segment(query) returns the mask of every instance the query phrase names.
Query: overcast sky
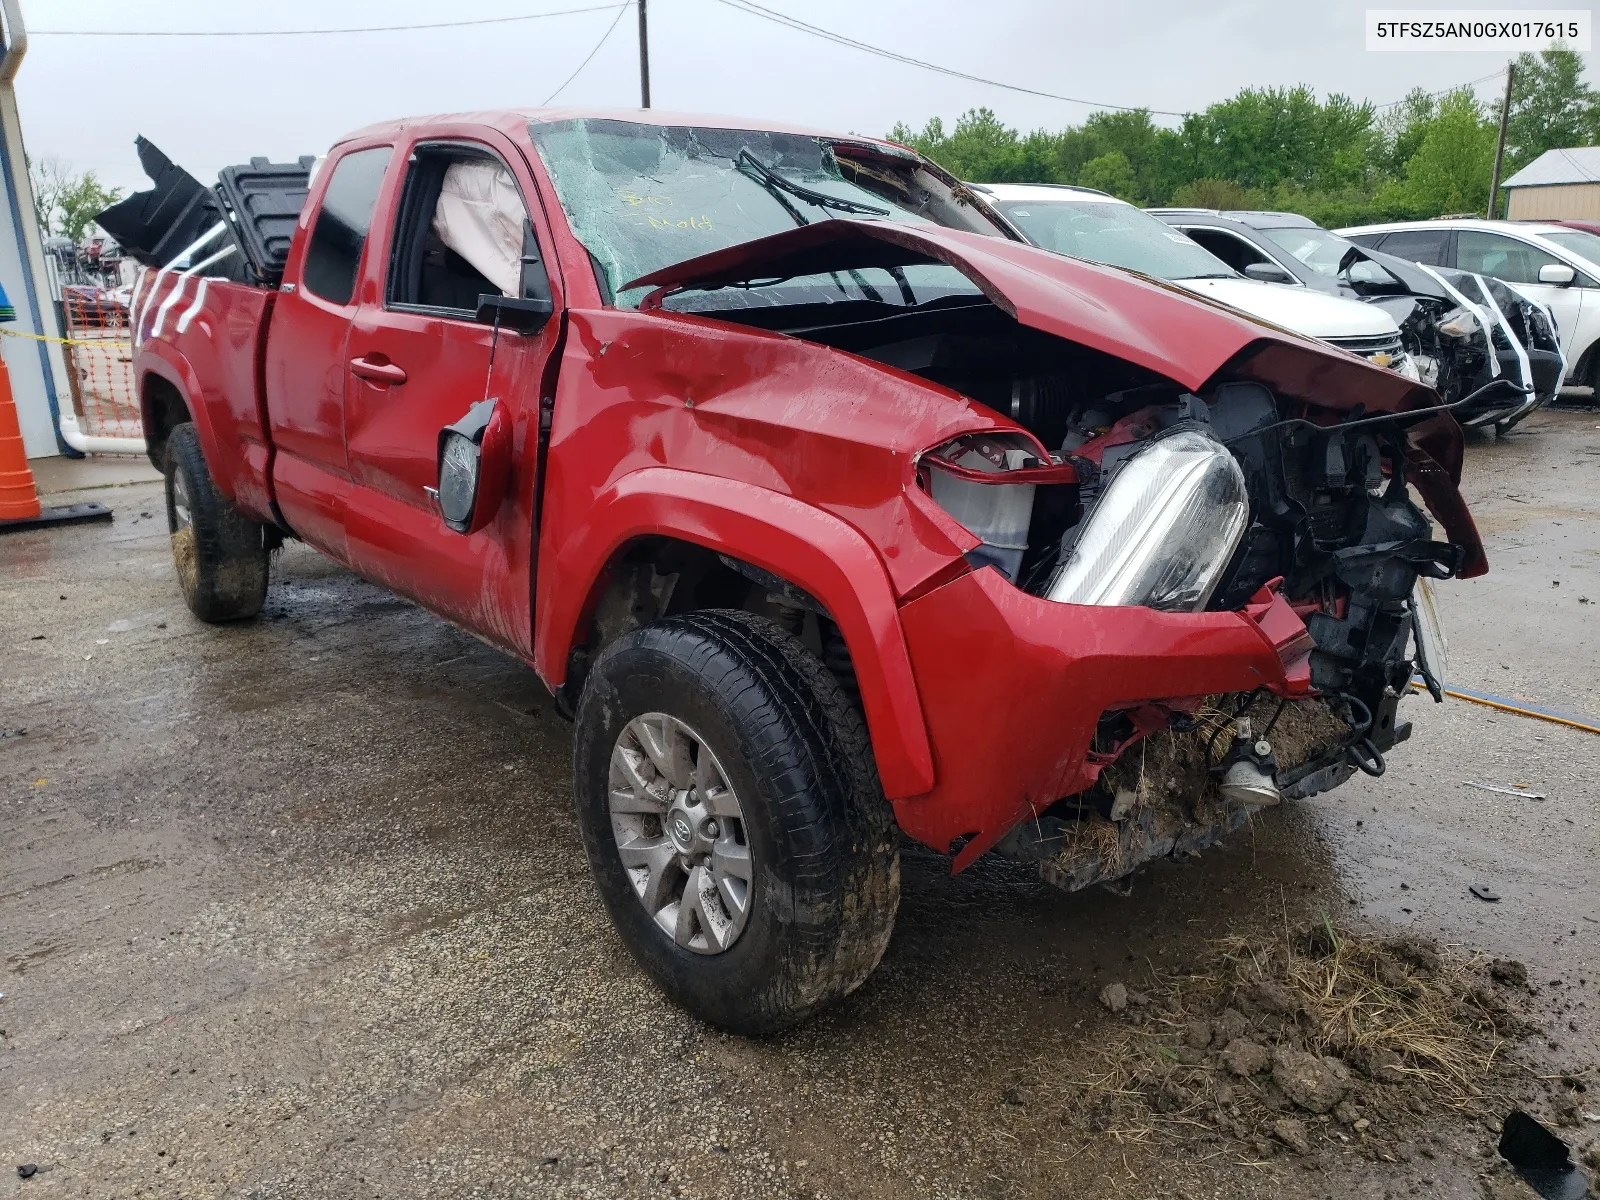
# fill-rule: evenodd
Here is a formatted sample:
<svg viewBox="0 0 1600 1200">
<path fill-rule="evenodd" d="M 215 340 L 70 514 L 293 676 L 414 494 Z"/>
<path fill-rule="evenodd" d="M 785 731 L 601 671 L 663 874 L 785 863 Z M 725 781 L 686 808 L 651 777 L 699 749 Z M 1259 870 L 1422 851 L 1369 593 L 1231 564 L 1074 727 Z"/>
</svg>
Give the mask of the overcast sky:
<svg viewBox="0 0 1600 1200">
<path fill-rule="evenodd" d="M 17 85 L 26 145 L 35 158 L 54 155 L 126 189 L 145 186 L 132 149 L 140 132 L 208 182 L 219 167 L 263 154 L 279 161 L 321 152 L 340 134 L 377 120 L 409 114 L 540 105 L 595 46 L 616 13 L 591 12 L 473 28 L 299 37 L 166 38 L 45 36 L 49 30 L 293 29 L 396 24 L 544 12 L 609 2 L 604 0 L 281 0 L 269 5 L 190 0 L 20 0 L 32 39 Z M 1244 87 L 1297 84 L 1388 104 L 1418 85 L 1434 91 L 1496 72 L 1506 60 L 1496 53 L 1367 53 L 1359 0 L 1239 0 L 1207 6 L 1188 0 L 983 0 L 762 0 L 768 6 L 833 31 L 966 72 L 1103 103 L 1182 111 L 1199 109 Z M 1094 109 L 955 80 L 821 41 L 709 0 L 649 0 L 653 100 L 659 109 L 747 114 L 833 129 L 882 135 L 899 119 L 917 125 L 938 114 L 949 123 L 968 107 L 988 105 L 1007 123 L 1025 129 L 1078 123 Z M 633 106 L 639 104 L 636 16 L 629 9 L 597 55 L 559 97 L 562 104 Z M 1535 7 L 1498 0 L 1497 7 Z"/>
</svg>

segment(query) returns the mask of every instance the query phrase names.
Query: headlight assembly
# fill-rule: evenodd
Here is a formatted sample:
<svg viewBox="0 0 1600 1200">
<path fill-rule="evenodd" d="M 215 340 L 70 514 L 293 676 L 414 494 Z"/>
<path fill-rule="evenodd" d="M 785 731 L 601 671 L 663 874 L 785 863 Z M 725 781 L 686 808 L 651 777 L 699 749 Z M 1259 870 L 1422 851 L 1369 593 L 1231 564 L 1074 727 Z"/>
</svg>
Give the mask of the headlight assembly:
<svg viewBox="0 0 1600 1200">
<path fill-rule="evenodd" d="M 1207 605 L 1249 525 L 1249 503 L 1243 471 L 1227 448 L 1207 434 L 1189 428 L 1156 439 L 1128 458 L 1108 481 L 1047 591 L 1049 600 L 1076 604 L 1143 606 L 1170 611 L 1199 611 Z"/>
</svg>

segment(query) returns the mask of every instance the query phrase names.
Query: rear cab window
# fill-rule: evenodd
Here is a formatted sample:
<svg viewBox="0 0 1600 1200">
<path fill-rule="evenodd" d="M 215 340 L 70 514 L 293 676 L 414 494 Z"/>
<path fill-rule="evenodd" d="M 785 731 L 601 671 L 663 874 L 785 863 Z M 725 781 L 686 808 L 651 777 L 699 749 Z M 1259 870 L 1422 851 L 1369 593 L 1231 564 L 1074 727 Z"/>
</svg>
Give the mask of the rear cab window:
<svg viewBox="0 0 1600 1200">
<path fill-rule="evenodd" d="M 338 306 L 351 304 L 361 259 L 393 148 L 387 146 L 349 152 L 336 162 L 318 211 L 301 271 L 301 286 L 313 294 Z"/>
</svg>

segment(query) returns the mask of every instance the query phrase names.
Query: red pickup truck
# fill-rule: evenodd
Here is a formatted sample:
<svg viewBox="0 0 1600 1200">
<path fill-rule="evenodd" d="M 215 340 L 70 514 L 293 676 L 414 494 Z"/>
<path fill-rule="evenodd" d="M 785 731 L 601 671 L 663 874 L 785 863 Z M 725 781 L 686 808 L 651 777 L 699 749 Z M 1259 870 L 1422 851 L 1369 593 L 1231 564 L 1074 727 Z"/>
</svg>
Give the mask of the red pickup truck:
<svg viewBox="0 0 1600 1200">
<path fill-rule="evenodd" d="M 719 118 L 549 110 L 398 120 L 346 136 L 322 160 L 231 167 L 209 188 L 140 143 L 155 184 L 101 220 L 146 267 L 133 300 L 138 385 L 151 460 L 165 471 L 176 572 L 189 607 L 205 622 L 249 619 L 262 607 L 274 547 L 296 537 L 531 665 L 575 722 L 575 802 L 597 889 L 630 951 L 673 998 L 717 1026 L 754 1033 L 796 1021 L 863 982 L 886 949 L 897 904 L 900 832 L 966 864 L 991 849 L 1028 859 L 1066 888 L 1114 878 L 1153 858 L 1197 850 L 1267 806 L 1383 770 L 1384 755 L 1410 732 L 1395 710 L 1416 672 L 1437 695 L 1445 667 L 1428 581 L 1486 570 L 1482 546 L 1458 491 L 1463 435 L 1432 392 L 1389 371 L 1144 277 L 1035 250 L 977 195 L 933 163 L 894 143 Z"/>
</svg>

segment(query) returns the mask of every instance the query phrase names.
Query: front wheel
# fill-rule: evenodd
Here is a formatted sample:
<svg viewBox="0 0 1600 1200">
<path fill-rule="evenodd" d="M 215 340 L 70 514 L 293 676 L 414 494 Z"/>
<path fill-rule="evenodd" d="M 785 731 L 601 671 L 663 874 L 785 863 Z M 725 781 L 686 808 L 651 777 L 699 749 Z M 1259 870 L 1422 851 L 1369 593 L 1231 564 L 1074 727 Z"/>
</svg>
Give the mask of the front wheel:
<svg viewBox="0 0 1600 1200">
<path fill-rule="evenodd" d="M 167 444 L 165 479 L 167 513 L 176 573 L 186 604 L 195 616 L 211 624 L 255 618 L 264 604 L 268 578 L 269 553 L 266 527 L 244 515 L 215 488 L 193 424 L 185 421 L 172 429 Z"/>
<path fill-rule="evenodd" d="M 825 668 L 797 639 L 771 621 L 737 611 L 711 610 L 671 618 L 621 636 L 601 653 L 586 680 L 576 713 L 575 787 L 580 823 L 593 877 L 610 916 L 635 958 L 674 1002 L 713 1025 L 741 1034 L 763 1034 L 793 1024 L 858 987 L 877 965 L 889 941 L 899 894 L 898 852 L 892 814 L 881 793 L 863 720 Z"/>
</svg>

